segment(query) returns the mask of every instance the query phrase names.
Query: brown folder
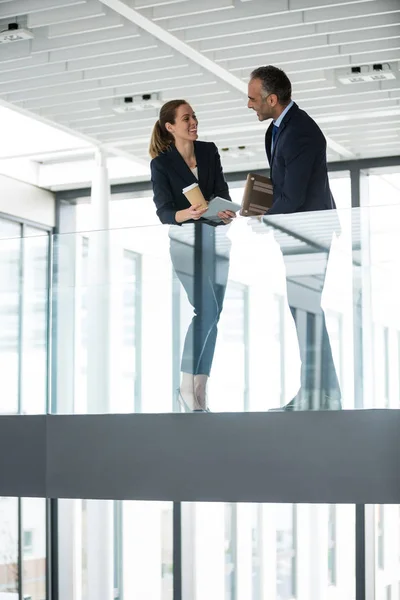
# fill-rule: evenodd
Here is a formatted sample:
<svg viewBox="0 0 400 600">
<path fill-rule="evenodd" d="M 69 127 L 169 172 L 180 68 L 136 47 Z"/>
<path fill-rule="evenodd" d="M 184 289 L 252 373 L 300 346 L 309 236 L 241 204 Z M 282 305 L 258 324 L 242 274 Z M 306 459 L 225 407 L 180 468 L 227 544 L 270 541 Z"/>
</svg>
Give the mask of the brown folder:
<svg viewBox="0 0 400 600">
<path fill-rule="evenodd" d="M 271 179 L 254 173 L 248 174 L 245 186 L 240 213 L 241 216 L 256 216 L 265 214 L 268 209 L 271 208 L 273 201 L 273 187 Z"/>
</svg>

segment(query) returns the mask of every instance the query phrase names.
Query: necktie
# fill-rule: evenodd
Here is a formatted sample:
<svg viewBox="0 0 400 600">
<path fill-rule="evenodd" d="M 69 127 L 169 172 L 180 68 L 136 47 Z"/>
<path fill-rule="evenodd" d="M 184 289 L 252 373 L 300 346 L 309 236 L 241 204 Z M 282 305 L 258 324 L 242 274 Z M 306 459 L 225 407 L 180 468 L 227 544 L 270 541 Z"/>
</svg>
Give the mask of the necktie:
<svg viewBox="0 0 400 600">
<path fill-rule="evenodd" d="M 272 153 L 274 146 L 274 141 L 279 128 L 274 124 L 273 127 L 272 132 L 272 136 L 271 151 Z"/>
</svg>

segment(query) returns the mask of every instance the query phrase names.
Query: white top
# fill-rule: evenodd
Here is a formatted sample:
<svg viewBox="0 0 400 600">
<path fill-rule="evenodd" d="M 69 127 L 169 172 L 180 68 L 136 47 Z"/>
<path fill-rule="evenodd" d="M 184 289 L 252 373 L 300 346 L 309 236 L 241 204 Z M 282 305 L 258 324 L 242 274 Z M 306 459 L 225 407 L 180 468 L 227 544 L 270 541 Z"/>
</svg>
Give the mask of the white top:
<svg viewBox="0 0 400 600">
<path fill-rule="evenodd" d="M 197 166 L 193 168 L 191 168 L 191 170 L 192 172 L 198 181 L 198 168 Z"/>
</svg>

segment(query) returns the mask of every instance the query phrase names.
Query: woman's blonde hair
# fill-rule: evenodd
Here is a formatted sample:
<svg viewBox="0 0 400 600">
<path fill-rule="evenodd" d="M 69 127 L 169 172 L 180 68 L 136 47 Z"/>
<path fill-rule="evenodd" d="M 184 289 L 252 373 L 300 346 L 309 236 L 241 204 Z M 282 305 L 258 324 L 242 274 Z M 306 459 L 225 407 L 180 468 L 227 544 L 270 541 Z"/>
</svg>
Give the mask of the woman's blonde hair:
<svg viewBox="0 0 400 600">
<path fill-rule="evenodd" d="M 153 128 L 149 149 L 150 157 L 155 158 L 160 154 L 168 149 L 174 141 L 173 135 L 166 130 L 166 123 L 175 124 L 176 112 L 180 105 L 188 104 L 187 100 L 180 99 L 167 101 L 160 109 L 159 118 L 156 122 Z"/>
</svg>

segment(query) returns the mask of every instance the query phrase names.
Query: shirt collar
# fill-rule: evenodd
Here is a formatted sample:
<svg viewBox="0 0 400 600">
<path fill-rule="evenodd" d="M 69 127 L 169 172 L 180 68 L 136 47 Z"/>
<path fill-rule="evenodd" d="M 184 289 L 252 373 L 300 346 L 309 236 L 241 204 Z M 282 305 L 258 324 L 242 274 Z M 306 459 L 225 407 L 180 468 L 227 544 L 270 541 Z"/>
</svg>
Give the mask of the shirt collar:
<svg viewBox="0 0 400 600">
<path fill-rule="evenodd" d="M 276 127 L 279 127 L 284 117 L 293 105 L 294 104 L 293 99 L 287 106 L 278 118 L 273 122 Z"/>
</svg>

